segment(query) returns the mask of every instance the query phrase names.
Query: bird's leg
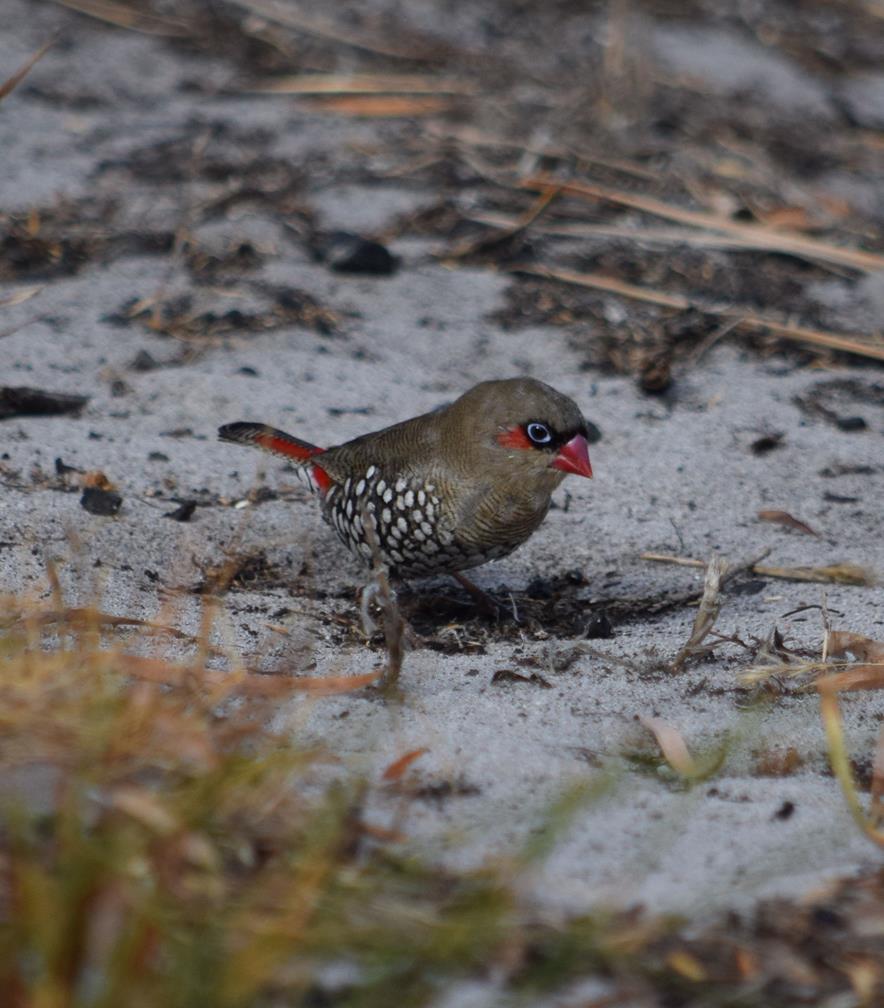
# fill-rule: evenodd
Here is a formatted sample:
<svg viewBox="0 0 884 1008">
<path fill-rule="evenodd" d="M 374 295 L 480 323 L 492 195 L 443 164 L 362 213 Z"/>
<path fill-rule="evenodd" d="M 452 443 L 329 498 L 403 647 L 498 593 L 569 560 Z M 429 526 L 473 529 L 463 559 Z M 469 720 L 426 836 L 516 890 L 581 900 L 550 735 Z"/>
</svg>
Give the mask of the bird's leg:
<svg viewBox="0 0 884 1008">
<path fill-rule="evenodd" d="M 479 611 L 484 615 L 499 620 L 505 610 L 491 595 L 480 588 L 463 574 L 459 572 L 451 572 L 451 576 L 467 591 L 474 600 Z"/>
</svg>

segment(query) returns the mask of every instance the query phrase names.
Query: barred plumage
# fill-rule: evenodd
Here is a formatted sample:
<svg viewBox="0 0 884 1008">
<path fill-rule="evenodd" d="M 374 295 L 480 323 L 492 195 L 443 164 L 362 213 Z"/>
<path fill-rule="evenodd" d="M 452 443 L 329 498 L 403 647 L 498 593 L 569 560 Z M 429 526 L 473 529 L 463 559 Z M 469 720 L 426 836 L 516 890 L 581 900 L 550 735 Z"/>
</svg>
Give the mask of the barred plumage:
<svg viewBox="0 0 884 1008">
<path fill-rule="evenodd" d="M 403 576 L 462 571 L 508 554 L 524 542 L 541 523 L 549 507 L 551 493 L 568 472 L 591 477 L 586 437 L 587 425 L 574 401 L 535 379 L 522 378 L 480 383 L 448 406 L 325 450 L 270 427 L 241 421 L 218 429 L 223 440 L 256 445 L 295 460 L 321 498 L 324 517 L 351 552 L 370 564 L 373 551 L 364 524 L 370 521 L 383 562 Z"/>
</svg>

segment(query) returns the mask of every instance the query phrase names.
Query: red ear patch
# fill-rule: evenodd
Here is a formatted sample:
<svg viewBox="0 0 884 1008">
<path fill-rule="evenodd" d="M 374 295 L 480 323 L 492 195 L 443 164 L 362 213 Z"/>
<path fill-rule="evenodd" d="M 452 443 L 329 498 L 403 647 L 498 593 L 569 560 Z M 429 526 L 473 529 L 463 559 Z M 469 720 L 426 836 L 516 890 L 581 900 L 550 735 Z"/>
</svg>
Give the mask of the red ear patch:
<svg viewBox="0 0 884 1008">
<path fill-rule="evenodd" d="M 522 427 L 514 427 L 498 434 L 496 439 L 498 443 L 505 447 L 526 450 L 532 449 L 534 446 L 530 440 Z"/>
</svg>

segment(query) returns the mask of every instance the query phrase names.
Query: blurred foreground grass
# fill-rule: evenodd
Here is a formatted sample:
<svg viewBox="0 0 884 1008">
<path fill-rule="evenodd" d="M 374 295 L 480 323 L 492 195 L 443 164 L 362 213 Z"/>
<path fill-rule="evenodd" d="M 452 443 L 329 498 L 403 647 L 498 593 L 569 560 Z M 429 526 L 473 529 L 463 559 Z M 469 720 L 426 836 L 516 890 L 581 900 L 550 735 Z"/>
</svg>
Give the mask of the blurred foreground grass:
<svg viewBox="0 0 884 1008">
<path fill-rule="evenodd" d="M 161 639 L 182 634 L 156 624 L 112 619 L 90 609 L 66 609 L 58 594 L 50 607 L 6 598 L 0 605 L 0 1002 L 13 1008 L 201 1008 L 431 1005 L 460 979 L 486 979 L 505 1003 L 534 1005 L 578 979 L 594 978 L 605 992 L 605 1005 L 792 1005 L 780 970 L 765 965 L 750 933 L 741 937 L 728 928 L 689 940 L 673 921 L 636 912 L 593 911 L 575 919 L 552 921 L 527 904 L 520 884 L 594 792 L 580 787 L 561 796 L 550 809 L 546 826 L 523 853 L 476 871 L 453 874 L 401 852 L 398 835 L 365 824 L 361 810 L 372 781 L 334 771 L 333 757 L 268 732 L 269 705 L 285 679 L 207 669 L 215 603 L 206 599 L 203 625 L 189 661 L 165 659 Z M 876 991 L 880 973 L 853 976 L 836 963 L 818 974 L 819 990 Z M 851 946 L 855 973 L 867 960 Z M 802 934 L 791 913 L 785 933 Z"/>
<path fill-rule="evenodd" d="M 522 959 L 531 934 L 517 895 L 518 864 L 453 876 L 396 852 L 396 837 L 363 824 L 360 805 L 369 781 L 315 773 L 330 757 L 267 732 L 267 698 L 250 694 L 252 675 L 219 694 L 220 675 L 206 676 L 204 639 L 191 665 L 163 661 L 131 655 L 133 642 L 155 647 L 154 624 L 129 633 L 126 652 L 98 611 L 38 608 L 9 598 L 0 613 L 0 787 L 0 987 L 9 1006 L 225 1006 L 326 1004 L 420 1005 L 456 977 L 478 975 L 499 963 L 530 984 L 535 974 L 548 987 L 565 980 L 567 968 L 551 978 Z M 586 951 L 605 959 L 607 941 L 621 938 L 616 927 L 603 936 L 598 920 L 585 932 Z"/>
</svg>

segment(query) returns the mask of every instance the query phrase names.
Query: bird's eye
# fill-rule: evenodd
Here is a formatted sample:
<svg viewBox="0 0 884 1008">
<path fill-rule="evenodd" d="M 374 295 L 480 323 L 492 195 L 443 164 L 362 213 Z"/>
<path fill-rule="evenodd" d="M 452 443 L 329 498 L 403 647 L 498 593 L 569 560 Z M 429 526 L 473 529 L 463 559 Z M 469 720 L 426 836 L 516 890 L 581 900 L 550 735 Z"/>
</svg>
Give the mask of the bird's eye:
<svg viewBox="0 0 884 1008">
<path fill-rule="evenodd" d="M 530 422 L 525 429 L 528 437 L 534 444 L 541 445 L 549 444 L 552 440 L 552 434 L 549 428 L 544 424 L 537 422 Z"/>
</svg>

